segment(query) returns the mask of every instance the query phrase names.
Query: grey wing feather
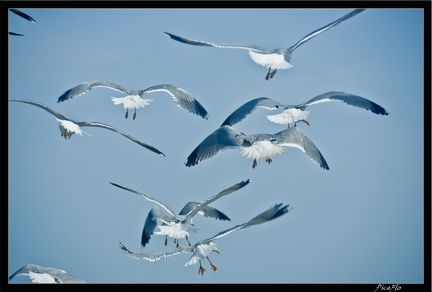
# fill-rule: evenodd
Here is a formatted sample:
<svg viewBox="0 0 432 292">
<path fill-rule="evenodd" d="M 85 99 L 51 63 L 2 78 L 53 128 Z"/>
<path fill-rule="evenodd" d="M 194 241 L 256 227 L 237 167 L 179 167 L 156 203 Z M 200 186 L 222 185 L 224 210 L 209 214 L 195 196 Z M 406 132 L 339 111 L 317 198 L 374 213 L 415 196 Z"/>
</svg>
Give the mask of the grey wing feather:
<svg viewBox="0 0 432 292">
<path fill-rule="evenodd" d="M 259 98 L 253 99 L 245 103 L 228 116 L 221 126 L 226 125 L 231 126 L 243 120 L 246 116 L 250 114 L 256 109 L 261 107 L 262 108 L 271 109 L 284 108 L 286 106 L 270 98 L 264 97 Z"/>
<path fill-rule="evenodd" d="M 183 43 L 191 45 L 204 46 L 214 47 L 221 48 L 231 48 L 244 49 L 257 51 L 266 53 L 270 53 L 273 51 L 272 50 L 252 45 L 236 44 L 232 44 L 220 43 L 201 41 L 184 38 L 167 32 L 164 32 L 166 35 L 175 40 Z"/>
<path fill-rule="evenodd" d="M 109 125 L 97 122 L 74 122 L 81 127 L 98 127 L 110 130 L 114 132 L 118 133 L 122 135 L 128 139 L 138 144 L 155 153 L 165 156 L 165 154 L 156 148 L 141 141 L 123 132 L 116 128 Z"/>
<path fill-rule="evenodd" d="M 10 32 L 9 30 L 9 35 L 18 36 L 25 36 L 22 34 L 17 33 L 13 32 Z"/>
<path fill-rule="evenodd" d="M 301 45 L 319 34 L 335 26 L 343 21 L 348 19 L 352 17 L 365 10 L 366 9 L 356 9 L 338 19 L 310 33 L 304 37 L 291 47 L 290 50 L 293 51 Z"/>
<path fill-rule="evenodd" d="M 300 148 L 310 159 L 319 165 L 324 169 L 329 170 L 329 167 L 325 159 L 319 150 L 309 137 L 306 136 L 303 131 L 296 127 L 292 127 L 278 133 L 274 135 L 277 140 L 277 144 L 283 146 Z"/>
<path fill-rule="evenodd" d="M 140 96 L 145 93 L 147 93 L 159 91 L 163 91 L 168 93 L 173 99 L 176 104 L 180 107 L 190 112 L 203 118 L 208 119 L 208 113 L 206 109 L 193 97 L 185 90 L 176 86 L 169 84 L 163 84 L 159 85 L 152 86 L 144 90 L 140 91 Z"/>
<path fill-rule="evenodd" d="M 29 100 L 11 99 L 9 99 L 9 101 L 16 102 L 21 102 L 33 105 L 41 108 L 45 110 L 57 118 L 61 120 L 69 120 L 61 114 L 57 112 L 48 106 L 38 102 Z"/>
<path fill-rule="evenodd" d="M 83 83 L 76 86 L 66 91 L 59 97 L 57 102 L 62 102 L 73 98 L 77 96 L 79 96 L 96 87 L 104 87 L 121 92 L 128 94 L 131 91 L 127 89 L 122 87 L 121 86 L 114 83 L 102 80 L 98 80 L 96 81 L 92 81 Z"/>
<path fill-rule="evenodd" d="M 144 194 L 129 188 L 119 185 L 111 182 L 109 183 L 117 187 L 125 190 L 139 195 L 150 201 L 159 205 L 176 218 L 178 218 L 178 216 L 176 214 L 170 207 L 154 198 L 148 196 Z"/>
<path fill-rule="evenodd" d="M 244 187 L 250 183 L 250 179 L 245 180 L 247 181 L 242 181 L 236 184 L 225 189 L 216 195 L 209 198 L 203 201 L 199 204 L 194 207 L 193 209 L 188 212 L 187 216 L 193 217 L 195 214 L 202 210 L 202 208 L 203 208 L 208 205 L 212 202 L 222 197 L 238 190 Z"/>
<path fill-rule="evenodd" d="M 167 223 L 171 221 L 159 208 L 155 207 L 153 207 L 149 212 L 146 219 L 143 229 L 141 241 L 142 248 L 143 246 L 144 248 L 149 241 L 157 226 L 157 218 L 165 223 Z"/>
<path fill-rule="evenodd" d="M 231 219 L 226 215 L 217 209 L 209 206 L 203 206 L 200 211 L 198 211 L 199 214 L 204 216 L 208 218 L 212 218 L 214 219 L 231 221 Z M 179 214 L 180 215 L 186 215 L 191 210 L 200 204 L 197 202 L 188 202 L 182 209 Z"/>
<path fill-rule="evenodd" d="M 36 22 L 36 20 L 32 18 L 32 17 L 25 13 L 17 9 L 12 8 L 8 10 L 10 10 L 10 11 L 27 20 L 31 22 Z"/>
<path fill-rule="evenodd" d="M 215 155 L 219 152 L 226 149 L 238 147 L 242 146 L 242 139 L 246 136 L 240 132 L 229 126 L 226 125 L 219 128 L 212 133 L 203 140 L 191 153 L 186 160 L 185 165 L 189 167 L 197 164 L 201 161 L 207 160 Z"/>
<path fill-rule="evenodd" d="M 323 102 L 336 101 L 340 101 L 353 106 L 369 110 L 373 113 L 380 115 L 388 115 L 389 113 L 382 107 L 374 102 L 360 96 L 348 93 L 337 91 L 331 91 L 317 96 L 311 99 L 305 103 L 295 106 L 303 109 L 310 105 L 311 105 Z"/>
<path fill-rule="evenodd" d="M 121 249 L 125 252 L 131 257 L 137 259 L 143 259 L 152 262 L 158 261 L 158 260 L 176 255 L 180 253 L 188 253 L 192 251 L 192 247 L 188 247 L 184 248 L 183 247 L 179 247 L 173 250 L 165 252 L 145 253 L 135 253 L 126 248 L 119 240 L 119 245 Z"/>
<path fill-rule="evenodd" d="M 197 245 L 203 244 L 207 244 L 217 239 L 225 236 L 235 231 L 255 225 L 261 224 L 275 219 L 283 215 L 292 210 L 292 206 L 290 209 L 289 205 L 285 205 L 281 209 L 282 203 L 275 205 L 269 209 L 261 213 L 245 223 L 237 225 L 231 228 L 225 230 L 221 232 L 210 238 L 203 240 L 196 244 Z"/>
</svg>

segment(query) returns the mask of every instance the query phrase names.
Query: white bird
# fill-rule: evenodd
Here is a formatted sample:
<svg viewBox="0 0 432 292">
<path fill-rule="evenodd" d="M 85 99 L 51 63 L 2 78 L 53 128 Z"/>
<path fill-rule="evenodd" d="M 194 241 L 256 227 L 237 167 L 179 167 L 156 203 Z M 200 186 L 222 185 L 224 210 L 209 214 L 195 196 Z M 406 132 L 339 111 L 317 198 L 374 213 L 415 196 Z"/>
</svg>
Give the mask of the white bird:
<svg viewBox="0 0 432 292">
<path fill-rule="evenodd" d="M 301 39 L 296 43 L 290 47 L 271 49 L 264 48 L 253 45 L 235 44 L 219 43 L 195 40 L 184 38 L 164 31 L 166 35 L 175 40 L 187 44 L 201 46 L 207 46 L 221 48 L 226 48 L 245 49 L 249 51 L 249 55 L 255 63 L 268 68 L 268 72 L 265 78 L 267 80 L 275 75 L 277 69 L 287 69 L 294 66 L 290 63 L 293 51 L 309 40 L 321 33 L 356 15 L 366 9 L 356 9 L 338 19 L 310 33 Z"/>
<path fill-rule="evenodd" d="M 69 119 L 54 110 L 48 106 L 38 102 L 29 100 L 13 99 L 9 99 L 9 101 L 14 102 L 20 102 L 25 103 L 36 106 L 43 109 L 55 117 L 55 118 L 59 123 L 59 128 L 62 136 L 66 139 L 70 139 L 73 134 L 76 134 L 82 136 L 82 133 L 89 134 L 83 131 L 80 127 L 97 127 L 106 129 L 120 134 L 130 140 L 155 153 L 165 156 L 165 154 L 160 151 L 156 148 L 145 143 L 109 125 L 97 122 L 80 122 Z"/>
<path fill-rule="evenodd" d="M 241 148 L 240 154 L 245 157 L 253 160 L 252 168 L 257 167 L 257 160 L 265 160 L 269 165 L 272 161 L 272 157 L 283 153 L 286 147 L 292 147 L 300 149 L 303 152 L 313 161 L 324 169 L 329 170 L 329 166 L 319 150 L 306 134 L 296 127 L 292 127 L 279 132 L 275 134 L 261 134 L 247 135 L 227 125 L 223 125 L 208 136 L 196 147 L 188 157 L 185 165 L 189 167 L 197 164 L 212 157 L 221 151 L 228 149 Z"/>
<path fill-rule="evenodd" d="M 159 208 L 153 207 L 148 214 L 143 229 L 141 243 L 143 248 L 149 241 L 152 234 L 161 235 L 166 235 L 165 244 L 167 246 L 167 237 L 173 237 L 177 247 L 179 246 L 178 240 L 182 238 L 186 239 L 190 246 L 189 237 L 189 232 L 194 232 L 198 231 L 194 228 L 193 217 L 198 213 L 208 218 L 231 221 L 225 214 L 214 208 L 208 206 L 209 204 L 222 197 L 238 190 L 249 184 L 250 180 L 240 182 L 222 191 L 218 194 L 207 199 L 199 203 L 194 202 L 190 202 L 186 204 L 179 214 L 177 214 L 167 205 L 155 199 L 137 191 L 109 182 L 113 185 L 123 189 L 137 194 L 152 202 L 156 203 L 167 211 L 171 216 L 166 216 Z M 160 230 L 155 232 L 157 225 L 157 220 L 161 220 L 162 224 L 158 226 Z"/>
<path fill-rule="evenodd" d="M 33 283 L 51 283 L 55 284 L 70 283 L 86 283 L 85 281 L 68 275 L 65 271 L 57 268 L 49 267 L 45 267 L 33 264 L 27 264 L 21 268 L 9 277 L 9 281 L 10 281 L 17 276 L 23 276 L 21 275 L 27 276 L 31 279 Z"/>
<path fill-rule="evenodd" d="M 253 99 L 247 102 L 234 111 L 222 124 L 231 126 L 243 120 L 248 115 L 258 108 L 262 108 L 270 110 L 280 109 L 284 109 L 284 112 L 274 115 L 267 115 L 267 119 L 275 123 L 286 125 L 295 125 L 298 121 L 302 121 L 309 125 L 311 125 L 307 119 L 310 112 L 305 110 L 308 106 L 325 102 L 339 101 L 349 105 L 369 110 L 373 113 L 379 115 L 388 115 L 389 113 L 381 106 L 363 97 L 349 93 L 338 91 L 330 91 L 314 97 L 307 102 L 295 105 L 285 105 L 268 97 L 261 97 Z"/>
<path fill-rule="evenodd" d="M 204 240 L 200 241 L 193 245 L 185 248 L 179 247 L 173 250 L 167 252 L 147 253 L 135 253 L 126 248 L 121 242 L 119 242 L 120 248 L 124 251 L 131 257 L 137 259 L 144 259 L 153 262 L 181 253 L 192 253 L 191 258 L 186 262 L 185 267 L 194 264 L 199 263 L 200 267 L 199 266 L 198 274 L 204 275 L 205 270 L 202 265 L 202 260 L 207 259 L 209 262 L 212 270 L 216 272 L 217 268 L 209 259 L 209 254 L 213 251 L 219 254 L 221 253 L 217 248 L 217 244 L 213 242 L 215 240 L 236 231 L 255 225 L 262 224 L 277 218 L 287 213 L 293 209 L 289 204 L 282 207 L 282 204 L 276 204 L 276 205 L 258 215 L 247 222 L 233 227 L 220 232 L 214 236 Z"/>
<path fill-rule="evenodd" d="M 208 114 L 206 109 L 193 97 L 185 90 L 170 84 L 164 84 L 152 86 L 146 89 L 140 90 L 130 90 L 111 82 L 100 80 L 97 81 L 85 82 L 70 89 L 65 92 L 58 98 L 58 102 L 66 101 L 67 100 L 83 94 L 96 87 L 104 87 L 127 94 L 127 96 L 118 98 L 112 97 L 112 101 L 116 105 L 122 104 L 126 110 L 125 118 L 128 118 L 128 114 L 129 110 L 134 110 L 133 119 L 136 119 L 136 110 L 142 107 L 149 105 L 153 100 L 144 98 L 144 94 L 153 92 L 162 91 L 167 92 L 178 106 L 190 112 L 203 118 L 208 119 Z"/>
</svg>

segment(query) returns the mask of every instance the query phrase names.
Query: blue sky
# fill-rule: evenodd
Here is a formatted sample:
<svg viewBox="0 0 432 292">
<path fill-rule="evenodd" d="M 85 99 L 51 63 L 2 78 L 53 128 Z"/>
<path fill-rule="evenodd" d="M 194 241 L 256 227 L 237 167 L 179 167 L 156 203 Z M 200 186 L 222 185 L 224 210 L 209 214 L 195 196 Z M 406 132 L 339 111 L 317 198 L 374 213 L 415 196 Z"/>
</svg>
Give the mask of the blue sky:
<svg viewBox="0 0 432 292">
<path fill-rule="evenodd" d="M 25 37 L 9 36 L 9 98 L 28 99 L 44 103 L 71 119 L 109 124 L 161 150 L 167 157 L 155 154 L 110 131 L 97 128 L 83 128 L 91 136 L 73 136 L 69 141 L 61 138 L 56 120 L 47 112 L 28 104 L 8 103 L 8 155 L 9 193 L 8 276 L 27 263 L 60 268 L 90 283 L 277 283 L 286 284 L 349 283 L 372 284 L 385 283 L 418 284 L 424 281 L 424 153 L 424 78 L 423 39 L 424 15 L 422 9 L 369 9 L 314 38 L 296 50 L 291 60 L 293 68 L 278 71 L 271 81 L 264 80 L 267 69 L 254 63 L 245 50 L 190 46 L 169 39 L 163 31 L 198 40 L 231 43 L 241 43 L 273 48 L 292 45 L 308 33 L 350 12 L 352 8 L 336 9 L 22 9 L 38 22 L 31 23 L 9 12 L 9 31 L 20 33 Z M 269 165 L 261 160 L 253 170 L 251 160 L 242 157 L 237 149 L 227 150 L 193 167 L 184 166 L 185 159 L 206 136 L 216 130 L 229 114 L 245 102 L 265 95 L 286 104 L 299 104 L 326 91 L 344 91 L 365 97 L 384 107 L 391 115 L 383 116 L 337 102 L 311 105 L 310 126 L 298 125 L 318 147 L 330 166 L 330 171 L 323 170 L 297 149 L 289 148 Z M 135 252 L 160 251 L 172 248 L 163 246 L 163 237 L 154 236 L 143 250 L 140 245 L 142 227 L 148 211 L 155 205 L 136 195 L 114 187 L 109 182 L 120 184 L 156 198 L 178 211 L 189 201 L 201 201 L 246 178 L 252 180 L 248 186 L 211 204 L 232 218 L 229 222 L 194 217 L 200 232 L 191 235 L 192 243 L 248 220 L 276 203 L 291 204 L 293 211 L 275 221 L 235 232 L 217 241 L 221 253 L 209 257 L 219 269 L 214 273 L 205 261 L 205 276 L 197 275 L 198 265 L 183 267 L 191 255 L 183 254 L 153 263 L 128 257 L 119 249 L 118 240 Z M 208 110 L 210 118 L 206 120 L 177 107 L 168 93 L 158 92 L 147 94 L 154 102 L 137 112 L 137 119 L 125 119 L 123 107 L 112 103 L 110 98 L 124 96 L 110 89 L 98 88 L 66 102 L 57 103 L 57 98 L 66 90 L 81 83 L 95 80 L 107 80 L 132 89 L 142 89 L 167 82 L 185 89 Z M 258 110 L 234 127 L 246 134 L 279 132 L 285 127 L 267 122 L 265 110 Z M 17 277 L 12 283 L 29 283 L 28 277 Z"/>
</svg>

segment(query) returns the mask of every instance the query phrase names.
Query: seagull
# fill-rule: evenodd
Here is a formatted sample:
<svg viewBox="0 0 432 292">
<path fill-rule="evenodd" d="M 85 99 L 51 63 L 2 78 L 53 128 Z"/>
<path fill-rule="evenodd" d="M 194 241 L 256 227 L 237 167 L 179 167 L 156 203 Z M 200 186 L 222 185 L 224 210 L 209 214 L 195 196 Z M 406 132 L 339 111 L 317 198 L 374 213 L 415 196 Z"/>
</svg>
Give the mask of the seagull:
<svg viewBox="0 0 432 292">
<path fill-rule="evenodd" d="M 166 216 L 158 207 L 153 207 L 148 214 L 143 228 L 141 244 L 144 248 L 149 241 L 152 234 L 161 235 L 166 235 L 165 246 L 167 245 L 167 237 L 173 237 L 177 247 L 179 247 L 178 239 L 185 238 L 190 246 L 189 233 L 198 231 L 194 228 L 193 217 L 198 213 L 208 218 L 231 221 L 225 214 L 214 208 L 207 206 L 212 202 L 222 197 L 238 190 L 249 184 L 250 180 L 249 179 L 245 181 L 242 181 L 199 203 L 195 202 L 190 202 L 185 205 L 178 215 L 167 205 L 155 199 L 137 191 L 119 185 L 115 183 L 110 182 L 112 185 L 137 194 L 148 200 L 157 204 L 167 211 L 171 216 Z M 163 222 L 159 227 L 159 231 L 155 231 L 157 224 L 157 219 Z"/>
<path fill-rule="evenodd" d="M 185 90 L 170 84 L 155 85 L 143 90 L 130 90 L 111 82 L 102 80 L 97 81 L 85 82 L 70 89 L 65 92 L 59 97 L 57 102 L 62 102 L 83 94 L 96 87 L 104 87 L 127 94 L 127 96 L 119 98 L 112 97 L 112 100 L 115 105 L 123 104 L 125 110 L 126 108 L 125 118 L 128 118 L 129 110 L 134 110 L 133 119 L 136 119 L 136 110 L 142 107 L 149 105 L 153 100 L 144 98 L 143 95 L 146 93 L 161 91 L 167 92 L 178 106 L 196 115 L 198 115 L 205 119 L 208 119 L 208 111 L 193 97 Z"/>
<path fill-rule="evenodd" d="M 55 284 L 70 283 L 86 283 L 85 281 L 68 275 L 65 271 L 57 268 L 49 267 L 45 267 L 34 264 L 27 264 L 21 268 L 9 277 L 10 282 L 14 277 L 22 275 L 28 276 L 32 281 L 34 283 L 51 283 Z"/>
<path fill-rule="evenodd" d="M 17 9 L 14 9 L 13 8 L 9 9 L 10 11 L 27 20 L 31 22 L 36 22 L 36 20 L 32 18 L 32 17 L 25 13 Z"/>
<path fill-rule="evenodd" d="M 245 223 L 237 225 L 233 227 L 220 232 L 214 236 L 204 240 L 200 241 L 193 245 L 185 248 L 179 247 L 173 250 L 167 252 L 147 253 L 136 253 L 132 252 L 128 249 L 119 241 L 119 247 L 131 257 L 137 259 L 144 259 L 153 262 L 181 253 L 192 253 L 191 258 L 185 263 L 184 267 L 198 263 L 201 266 L 199 267 L 198 274 L 204 275 L 205 270 L 202 265 L 202 260 L 207 259 L 209 262 L 212 270 L 216 272 L 217 268 L 209 259 L 209 254 L 213 251 L 219 254 L 221 253 L 217 248 L 217 244 L 213 242 L 215 240 L 236 231 L 255 225 L 261 224 L 277 218 L 287 213 L 293 209 L 289 204 L 284 206 L 280 203 L 263 212 Z"/>
<path fill-rule="evenodd" d="M 240 154 L 245 157 L 253 160 L 252 168 L 257 167 L 257 160 L 265 160 L 269 165 L 272 161 L 272 157 L 283 153 L 286 147 L 294 147 L 299 149 L 303 152 L 313 161 L 319 165 L 323 169 L 329 170 L 329 166 L 319 150 L 306 134 L 297 127 L 288 128 L 275 134 L 261 134 L 247 135 L 228 125 L 223 125 L 208 136 L 196 147 L 188 157 L 185 165 L 189 167 L 196 165 L 201 161 L 207 160 L 223 150 L 237 148 L 241 149 Z"/>
<path fill-rule="evenodd" d="M 219 48 L 228 48 L 245 49 L 249 51 L 249 55 L 255 63 L 268 68 L 268 72 L 265 77 L 266 81 L 274 77 L 278 69 L 287 69 L 294 66 L 290 63 L 293 51 L 309 40 L 323 32 L 356 15 L 365 10 L 366 9 L 356 9 L 338 19 L 308 34 L 290 47 L 271 49 L 264 48 L 253 45 L 236 44 L 218 43 L 195 40 L 185 38 L 163 31 L 166 35 L 174 40 L 191 45 L 216 47 Z"/>
<path fill-rule="evenodd" d="M 285 109 L 282 113 L 274 115 L 267 115 L 267 119 L 274 123 L 286 125 L 289 127 L 293 124 L 295 125 L 299 120 L 310 126 L 310 122 L 306 119 L 311 112 L 305 110 L 308 106 L 325 102 L 339 101 L 349 105 L 369 110 L 373 113 L 379 115 L 388 115 L 389 113 L 381 106 L 363 97 L 349 93 L 338 91 L 330 91 L 314 97 L 307 102 L 295 105 L 285 105 L 268 97 L 261 97 L 253 99 L 247 102 L 234 111 L 222 124 L 231 126 L 243 120 L 248 115 L 258 108 L 262 108 L 270 110 L 281 109 Z"/>
<path fill-rule="evenodd" d="M 13 99 L 9 99 L 9 101 L 14 102 L 20 102 L 30 104 L 36 106 L 45 110 L 55 117 L 55 118 L 59 123 L 59 128 L 62 136 L 66 139 L 70 139 L 73 134 L 76 134 L 82 136 L 82 133 L 89 134 L 83 131 L 80 127 L 98 127 L 110 130 L 114 132 L 118 133 L 122 135 L 128 139 L 142 146 L 155 153 L 165 156 L 165 154 L 160 151 L 156 148 L 145 143 L 121 131 L 116 128 L 109 125 L 97 122 L 78 122 L 67 118 L 61 114 L 55 111 L 48 106 L 38 102 L 29 100 Z"/>
</svg>

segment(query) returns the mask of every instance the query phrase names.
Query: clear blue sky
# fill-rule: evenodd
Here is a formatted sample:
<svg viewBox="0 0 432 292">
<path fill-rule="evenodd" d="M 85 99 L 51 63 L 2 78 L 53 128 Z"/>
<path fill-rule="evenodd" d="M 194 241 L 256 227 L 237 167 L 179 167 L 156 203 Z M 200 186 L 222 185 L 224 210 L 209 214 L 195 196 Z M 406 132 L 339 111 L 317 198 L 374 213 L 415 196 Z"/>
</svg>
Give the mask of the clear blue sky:
<svg viewBox="0 0 432 292">
<path fill-rule="evenodd" d="M 250 44 L 271 48 L 290 46 L 310 32 L 348 13 L 353 9 L 22 9 L 38 22 L 31 23 L 9 12 L 9 30 L 26 35 L 22 37 L 9 36 L 9 98 L 29 99 L 44 103 L 71 119 L 107 123 L 161 150 L 167 157 L 159 156 L 112 132 L 97 128 L 83 128 L 91 136 L 73 136 L 69 141 L 61 138 L 56 120 L 47 112 L 27 104 L 9 103 L 9 195 L 8 276 L 27 263 L 60 268 L 90 283 L 383 283 L 418 284 L 424 281 L 424 192 L 423 37 L 424 15 L 422 9 L 369 9 L 314 38 L 296 50 L 291 60 L 293 68 L 279 71 L 271 81 L 264 80 L 267 69 L 254 63 L 245 50 L 190 46 L 168 39 L 163 31 L 198 40 Z M 383 116 L 337 102 L 309 106 L 311 126 L 298 125 L 318 146 L 331 168 L 324 171 L 297 149 L 289 148 L 269 165 L 261 160 L 253 170 L 251 160 L 242 157 L 236 149 L 224 151 L 193 167 L 185 167 L 184 162 L 193 149 L 237 107 L 254 98 L 266 96 L 287 104 L 298 104 L 322 93 L 335 90 L 358 94 L 383 106 L 391 115 Z M 128 257 L 118 247 L 119 240 L 135 252 L 163 251 L 172 248 L 163 246 L 163 237 L 154 236 L 143 250 L 140 245 L 142 227 L 148 212 L 154 204 L 136 195 L 111 186 L 112 182 L 137 190 L 166 203 L 178 212 L 188 201 L 201 201 L 236 183 L 251 178 L 249 186 L 211 204 L 232 218 L 229 222 L 194 217 L 200 232 L 191 235 L 192 242 L 209 237 L 223 230 L 246 221 L 276 203 L 290 204 L 294 210 L 280 219 L 233 233 L 217 241 L 221 253 L 209 257 L 218 268 L 216 273 L 211 270 L 207 261 L 202 262 L 207 271 L 203 277 L 197 274 L 198 265 L 183 267 L 190 255 L 183 254 L 153 263 Z M 66 102 L 57 103 L 57 98 L 66 90 L 81 83 L 95 80 L 107 80 L 132 89 L 141 89 L 168 82 L 189 91 L 208 111 L 210 118 L 205 120 L 177 107 L 167 93 L 159 92 L 147 94 L 155 102 L 137 112 L 137 120 L 125 119 L 123 106 L 112 104 L 111 98 L 124 96 L 110 89 L 98 88 Z M 234 128 L 248 134 L 278 132 L 285 127 L 267 122 L 265 110 L 258 110 Z M 13 283 L 30 282 L 26 277 L 17 277 Z"/>
</svg>

